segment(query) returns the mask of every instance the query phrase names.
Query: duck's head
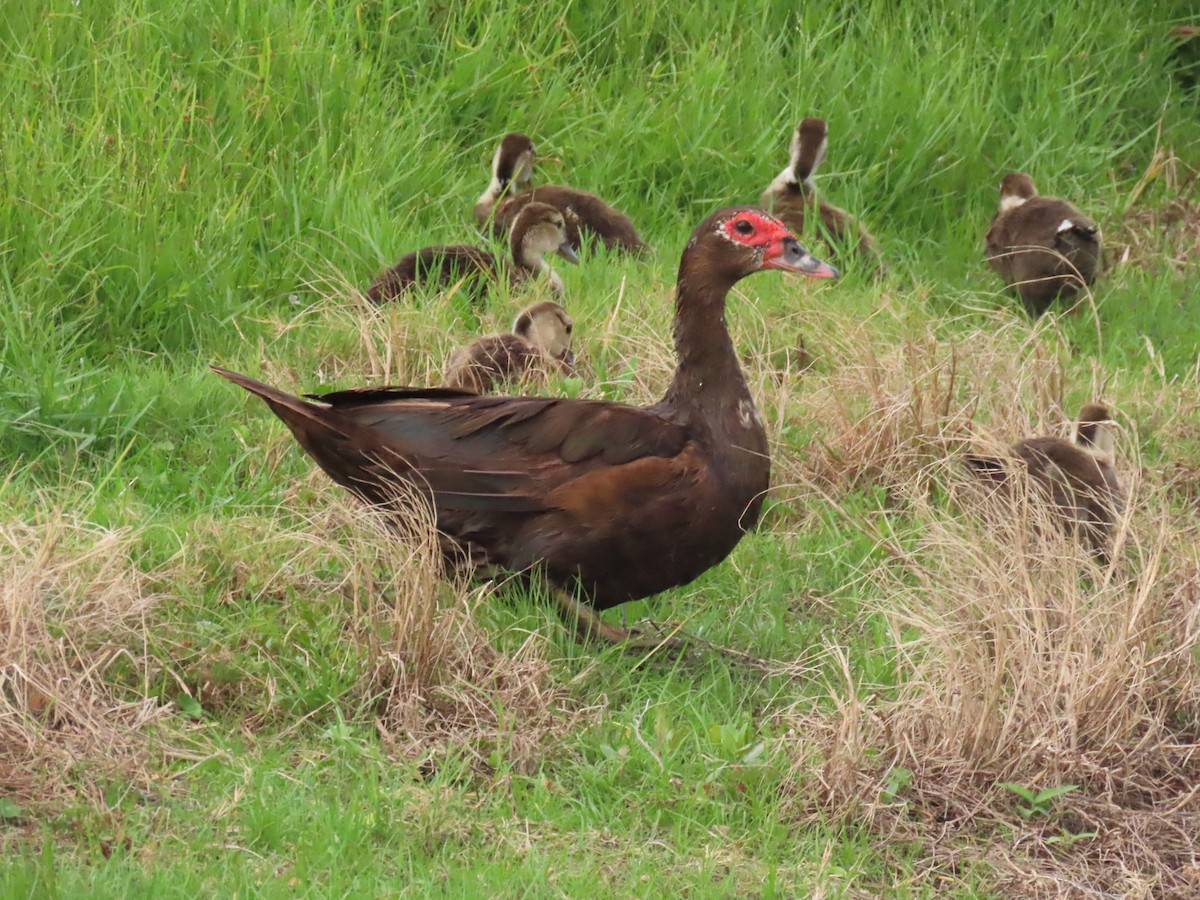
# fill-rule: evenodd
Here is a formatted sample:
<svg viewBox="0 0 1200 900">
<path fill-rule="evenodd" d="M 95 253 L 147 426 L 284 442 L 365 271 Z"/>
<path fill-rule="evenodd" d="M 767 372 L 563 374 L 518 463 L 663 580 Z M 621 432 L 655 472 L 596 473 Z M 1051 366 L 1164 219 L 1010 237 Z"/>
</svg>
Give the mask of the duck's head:
<svg viewBox="0 0 1200 900">
<path fill-rule="evenodd" d="M 545 301 L 530 306 L 519 313 L 513 324 L 513 333 L 537 348 L 545 356 L 570 366 L 574 364 L 574 355 L 571 349 L 574 323 L 572 318 L 561 305 L 552 301 Z"/>
<path fill-rule="evenodd" d="M 535 147 L 529 137 L 521 133 L 512 132 L 505 135 L 497 148 L 493 161 L 492 171 L 494 181 L 498 182 L 502 191 L 512 183 L 518 191 L 528 188 L 531 180 L 533 163 L 536 155 Z"/>
<path fill-rule="evenodd" d="M 811 177 L 826 157 L 828 145 L 827 122 L 818 118 L 806 118 L 799 124 L 794 133 L 790 149 L 792 172 L 797 182 L 811 186 Z"/>
<path fill-rule="evenodd" d="M 1000 192 L 999 212 L 1003 213 L 1022 205 L 1028 200 L 1038 196 L 1037 190 L 1031 177 L 1025 173 L 1015 172 L 1005 176 L 1001 183 Z"/>
<path fill-rule="evenodd" d="M 578 264 L 579 258 L 568 241 L 564 214 L 554 206 L 538 202 L 529 202 L 514 219 L 510 232 L 510 246 L 513 257 L 517 262 L 532 268 L 542 268 L 544 254 L 555 253 L 573 264 Z"/>
<path fill-rule="evenodd" d="M 526 190 L 531 182 L 532 170 L 536 152 L 530 137 L 520 133 L 512 132 L 505 135 L 498 146 L 493 157 L 491 182 L 476 203 L 477 210 L 481 208 L 488 210 L 506 190 L 515 193 Z"/>
<path fill-rule="evenodd" d="M 689 281 L 697 277 L 727 287 L 749 274 L 764 269 L 776 269 L 816 278 L 836 278 L 840 275 L 832 266 L 817 259 L 803 247 L 784 223 L 761 210 L 751 207 L 728 207 L 712 213 L 695 230 L 684 251 L 680 276 L 681 281 Z"/>
<path fill-rule="evenodd" d="M 1114 424 L 1110 410 L 1102 403 L 1088 403 L 1082 407 L 1078 419 L 1073 441 L 1078 445 L 1091 448 L 1098 453 L 1111 459 L 1114 455 L 1115 441 Z"/>
</svg>

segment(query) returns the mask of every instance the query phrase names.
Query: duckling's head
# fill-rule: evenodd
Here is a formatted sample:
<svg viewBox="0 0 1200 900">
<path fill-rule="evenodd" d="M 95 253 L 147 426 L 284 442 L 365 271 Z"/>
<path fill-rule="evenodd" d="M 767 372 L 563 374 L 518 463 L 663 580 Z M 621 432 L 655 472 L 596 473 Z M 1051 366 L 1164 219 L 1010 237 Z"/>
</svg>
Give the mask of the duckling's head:
<svg viewBox="0 0 1200 900">
<path fill-rule="evenodd" d="M 524 134 L 513 132 L 505 135 L 497 149 L 493 161 L 493 180 L 498 182 L 502 191 L 512 182 L 518 191 L 528 188 L 531 180 L 533 163 L 536 155 L 535 148 L 530 138 Z"/>
<path fill-rule="evenodd" d="M 545 356 L 570 366 L 574 364 L 574 356 L 571 349 L 574 321 L 562 306 L 552 301 L 544 301 L 528 307 L 519 314 L 513 324 L 513 333 L 525 340 L 539 350 Z"/>
<path fill-rule="evenodd" d="M 796 181 L 811 186 L 811 177 L 826 157 L 828 143 L 826 122 L 818 118 L 806 118 L 799 124 L 794 133 L 790 149 L 791 155 L 791 167 Z"/>
<path fill-rule="evenodd" d="M 579 263 L 578 257 L 568 240 L 564 213 L 554 206 L 538 202 L 530 202 L 517 214 L 510 231 L 510 248 L 515 261 L 530 268 L 539 269 L 546 267 L 543 255 L 553 252 L 575 265 Z"/>
<path fill-rule="evenodd" d="M 1103 403 L 1088 403 L 1080 410 L 1075 437 L 1075 443 L 1081 446 L 1091 448 L 1098 453 L 1111 459 L 1114 454 L 1115 444 L 1114 425 L 1110 411 Z"/>
<path fill-rule="evenodd" d="M 536 154 L 534 146 L 530 138 L 524 134 L 513 132 L 505 135 L 498 146 L 493 157 L 491 182 L 476 203 L 477 215 L 486 216 L 490 211 L 492 206 L 506 190 L 516 193 L 527 189 L 531 181 L 533 164 Z"/>
<path fill-rule="evenodd" d="M 1038 196 L 1037 190 L 1031 177 L 1025 173 L 1015 172 L 1005 176 L 1001 183 L 1000 194 L 999 212 L 1003 213 L 1022 205 L 1028 200 Z"/>
</svg>

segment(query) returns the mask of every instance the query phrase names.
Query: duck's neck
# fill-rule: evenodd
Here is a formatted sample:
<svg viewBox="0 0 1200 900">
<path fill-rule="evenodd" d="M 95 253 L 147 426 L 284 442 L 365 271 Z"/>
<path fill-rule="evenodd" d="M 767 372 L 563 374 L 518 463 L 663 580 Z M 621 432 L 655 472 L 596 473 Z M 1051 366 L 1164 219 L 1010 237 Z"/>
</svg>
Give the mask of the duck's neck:
<svg viewBox="0 0 1200 900">
<path fill-rule="evenodd" d="M 679 277 L 673 329 L 678 368 L 664 401 L 689 417 L 715 417 L 724 406 L 751 399 L 725 320 L 725 300 L 732 283 L 704 277 L 707 273 L 690 271 L 685 257 Z"/>
<path fill-rule="evenodd" d="M 555 294 L 561 295 L 563 291 L 563 282 L 558 273 L 554 271 L 542 253 L 530 251 L 524 248 L 523 244 L 514 242 L 513 251 L 513 261 L 515 265 L 526 273 L 527 277 L 532 278 L 540 276 L 546 278 Z"/>
</svg>

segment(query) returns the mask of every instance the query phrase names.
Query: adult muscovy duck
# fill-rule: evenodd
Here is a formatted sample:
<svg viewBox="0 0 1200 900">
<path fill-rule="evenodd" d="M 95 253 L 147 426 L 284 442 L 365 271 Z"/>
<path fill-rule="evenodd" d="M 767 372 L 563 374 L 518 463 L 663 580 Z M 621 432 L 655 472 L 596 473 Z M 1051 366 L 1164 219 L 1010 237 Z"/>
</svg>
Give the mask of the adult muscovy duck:
<svg viewBox="0 0 1200 900">
<path fill-rule="evenodd" d="M 476 203 L 474 209 L 476 219 L 483 228 L 490 227 L 499 236 L 513 228 L 520 213 L 530 202 L 546 203 L 560 210 L 567 218 L 568 241 L 576 251 L 595 239 L 603 242 L 608 248 L 639 254 L 648 249 L 630 218 L 592 193 L 562 185 L 543 185 L 530 188 L 531 169 L 535 154 L 534 146 L 528 136 L 518 133 L 509 133 L 502 140 L 493 159 L 492 181 Z"/>
<path fill-rule="evenodd" d="M 569 243 L 564 215 L 558 209 L 543 203 L 531 203 L 524 207 L 514 221 L 509 235 L 510 261 L 504 262 L 485 249 L 468 245 L 429 246 L 405 255 L 392 267 L 376 277 L 367 290 L 366 297 L 376 304 L 396 299 L 414 283 L 451 285 L 460 279 L 465 279 L 467 294 L 477 300 L 485 294 L 491 281 L 504 277 L 515 287 L 539 276 L 546 276 L 553 292 L 560 297 L 563 291 L 562 280 L 545 259 L 546 254 L 555 253 L 573 264 L 578 264 L 578 257 Z"/>
<path fill-rule="evenodd" d="M 1096 223 L 1064 199 L 1039 196 L 1033 181 L 1027 173 L 1009 173 L 1001 182 L 999 206 L 985 237 L 985 253 L 988 263 L 1008 287 L 1016 290 L 1030 315 L 1043 314 L 1057 297 L 1068 299 L 1095 280 L 1101 256 L 1100 232 Z"/>
<path fill-rule="evenodd" d="M 674 329 L 677 369 L 663 400 L 647 408 L 594 400 L 527 397 L 485 397 L 446 389 L 374 388 L 340 391 L 304 400 L 228 370 L 215 371 L 262 398 L 291 429 L 302 446 L 333 479 L 371 504 L 387 507 L 399 481 L 426 495 L 435 512 L 437 527 L 455 549 L 493 567 L 542 572 L 580 636 L 628 642 L 634 647 L 658 646 L 658 637 L 638 637 L 602 621 L 594 612 L 689 582 L 725 558 L 757 519 L 769 483 L 770 462 L 764 426 L 745 380 L 725 322 L 726 295 L 738 280 L 761 269 L 777 269 L 819 278 L 836 278 L 836 270 L 808 254 L 782 222 L 754 208 L 736 207 L 715 211 L 695 229 L 683 252 L 678 274 Z"/>
<path fill-rule="evenodd" d="M 776 215 L 798 235 L 819 234 L 822 227 L 832 240 L 831 251 L 838 244 L 854 246 L 856 252 L 863 260 L 880 269 L 882 265 L 874 238 L 848 213 L 820 198 L 812 177 L 827 155 L 828 133 L 826 121 L 818 118 L 805 118 L 795 130 L 791 141 L 789 164 L 771 183 L 761 197 L 762 206 Z"/>
</svg>

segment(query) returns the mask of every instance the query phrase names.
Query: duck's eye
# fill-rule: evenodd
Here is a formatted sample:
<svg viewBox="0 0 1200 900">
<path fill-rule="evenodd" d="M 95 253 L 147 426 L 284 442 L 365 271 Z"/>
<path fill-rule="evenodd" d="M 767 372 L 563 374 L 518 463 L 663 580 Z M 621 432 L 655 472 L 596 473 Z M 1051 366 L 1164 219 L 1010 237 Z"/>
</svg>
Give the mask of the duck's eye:
<svg viewBox="0 0 1200 900">
<path fill-rule="evenodd" d="M 734 226 L 735 230 L 741 235 L 748 236 L 754 232 L 754 225 L 748 221 L 744 219 L 736 222 Z"/>
<path fill-rule="evenodd" d="M 565 331 L 568 335 L 572 334 L 573 330 L 573 324 L 569 324 L 565 326 Z"/>
</svg>

